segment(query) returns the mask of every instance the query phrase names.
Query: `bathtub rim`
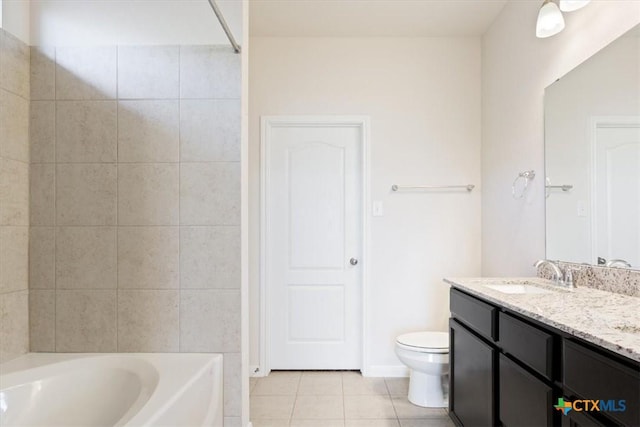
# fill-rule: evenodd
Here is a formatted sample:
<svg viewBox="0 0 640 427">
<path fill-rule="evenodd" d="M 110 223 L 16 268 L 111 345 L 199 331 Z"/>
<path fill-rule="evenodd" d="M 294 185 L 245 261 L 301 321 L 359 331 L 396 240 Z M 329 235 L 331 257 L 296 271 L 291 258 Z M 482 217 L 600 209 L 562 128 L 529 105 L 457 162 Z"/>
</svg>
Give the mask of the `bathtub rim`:
<svg viewBox="0 0 640 427">
<path fill-rule="evenodd" d="M 214 372 L 212 378 L 215 391 L 212 395 L 204 419 L 214 424 L 216 419 L 223 420 L 223 354 L 215 353 L 28 353 L 17 358 L 0 364 L 0 378 L 12 380 L 29 371 L 45 368 L 55 369 L 56 365 L 63 365 L 63 369 L 68 369 L 68 364 L 72 364 L 75 360 L 81 360 L 85 362 L 95 359 L 96 364 L 113 362 L 120 358 L 142 359 L 150 363 L 159 373 L 159 380 L 154 391 L 146 402 L 137 412 L 126 419 L 125 426 L 133 425 L 140 426 L 153 425 L 171 405 L 175 403 L 188 389 L 192 385 L 212 368 Z M 3 383 L 2 388 L 8 388 L 21 384 L 12 381 L 6 387 Z M 119 421 L 116 426 L 122 425 Z M 186 358 L 189 363 L 184 363 Z"/>
</svg>

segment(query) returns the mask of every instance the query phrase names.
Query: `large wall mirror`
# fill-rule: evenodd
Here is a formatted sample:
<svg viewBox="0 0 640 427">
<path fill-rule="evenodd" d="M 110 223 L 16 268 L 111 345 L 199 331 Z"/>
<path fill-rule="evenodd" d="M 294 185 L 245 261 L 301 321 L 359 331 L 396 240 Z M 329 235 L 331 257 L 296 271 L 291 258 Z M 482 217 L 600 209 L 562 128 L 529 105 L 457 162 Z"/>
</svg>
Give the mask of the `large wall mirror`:
<svg viewBox="0 0 640 427">
<path fill-rule="evenodd" d="M 546 185 L 546 255 L 548 259 L 640 269 L 640 24 L 547 88 L 545 92 L 545 163 Z"/>
</svg>

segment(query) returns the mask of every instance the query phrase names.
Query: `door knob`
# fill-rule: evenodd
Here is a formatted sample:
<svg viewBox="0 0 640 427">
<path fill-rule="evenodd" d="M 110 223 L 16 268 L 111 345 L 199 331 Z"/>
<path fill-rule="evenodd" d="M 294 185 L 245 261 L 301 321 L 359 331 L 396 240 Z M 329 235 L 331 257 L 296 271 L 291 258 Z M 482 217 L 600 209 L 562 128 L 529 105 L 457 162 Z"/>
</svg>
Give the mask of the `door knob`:
<svg viewBox="0 0 640 427">
<path fill-rule="evenodd" d="M 350 259 L 350 263 L 353 267 L 354 266 L 358 264 L 358 260 L 356 258 L 352 258 Z"/>
</svg>

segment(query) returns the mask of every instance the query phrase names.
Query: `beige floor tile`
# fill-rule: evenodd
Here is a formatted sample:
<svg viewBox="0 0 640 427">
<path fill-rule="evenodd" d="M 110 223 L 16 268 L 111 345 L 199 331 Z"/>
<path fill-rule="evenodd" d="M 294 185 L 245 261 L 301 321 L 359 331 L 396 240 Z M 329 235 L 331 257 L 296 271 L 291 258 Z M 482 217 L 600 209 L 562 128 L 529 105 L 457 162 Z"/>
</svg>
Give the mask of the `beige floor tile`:
<svg viewBox="0 0 640 427">
<path fill-rule="evenodd" d="M 365 378 L 360 373 L 352 372 L 345 372 L 342 377 L 343 385 L 343 391 L 344 395 L 378 395 L 387 396 L 389 393 L 385 382 L 383 378 Z"/>
<path fill-rule="evenodd" d="M 250 401 L 250 413 L 252 418 L 258 420 L 286 420 L 290 419 L 292 413 L 295 400 L 295 396 L 253 396 Z"/>
<path fill-rule="evenodd" d="M 405 397 L 408 395 L 409 383 L 409 378 L 385 378 L 385 381 L 390 394 L 393 397 Z"/>
<path fill-rule="evenodd" d="M 297 392 L 301 374 L 298 372 L 272 372 L 269 376 L 257 378 L 255 385 L 252 390 L 252 394 L 256 396 L 281 395 L 295 395 Z"/>
<path fill-rule="evenodd" d="M 319 371 L 275 371 L 266 377 L 250 378 L 251 398 L 251 418 L 254 427 L 455 427 L 445 408 L 424 408 L 411 404 L 407 399 L 409 378 L 364 378 L 359 372 Z"/>
<path fill-rule="evenodd" d="M 446 416 L 446 411 L 442 408 L 424 408 L 410 403 L 406 397 L 394 397 L 392 399 L 394 408 L 395 408 L 398 418 L 402 419 L 423 418 L 437 418 Z"/>
<path fill-rule="evenodd" d="M 340 377 L 343 375 L 343 371 L 320 370 L 309 370 L 305 371 L 300 371 L 302 376 L 309 377 Z"/>
<path fill-rule="evenodd" d="M 455 427 L 455 425 L 451 419 L 447 415 L 446 417 L 442 417 L 419 419 L 400 419 L 400 423 L 401 427 Z"/>
<path fill-rule="evenodd" d="M 344 427 L 345 425 L 343 419 L 327 420 L 297 420 L 293 419 L 290 424 L 290 427 Z"/>
<path fill-rule="evenodd" d="M 385 419 L 396 418 L 396 414 L 392 404 L 391 399 L 387 396 L 344 396 L 345 410 L 345 419 Z"/>
<path fill-rule="evenodd" d="M 252 427 L 289 427 L 289 420 L 287 419 L 282 419 L 280 420 L 276 419 L 272 420 L 268 419 L 264 420 L 265 419 L 252 419 Z"/>
<path fill-rule="evenodd" d="M 324 419 L 328 420 L 333 419 L 344 419 L 344 408 L 342 396 L 297 396 L 292 419 L 310 419 Z"/>
<path fill-rule="evenodd" d="M 342 376 L 340 373 L 332 372 L 304 372 L 301 377 L 300 384 L 298 391 L 298 395 L 316 395 L 314 396 L 330 395 L 334 396 L 343 394 L 342 385 Z"/>
<path fill-rule="evenodd" d="M 395 419 L 363 419 L 359 420 L 346 420 L 345 427 L 399 427 L 399 422 Z"/>
</svg>

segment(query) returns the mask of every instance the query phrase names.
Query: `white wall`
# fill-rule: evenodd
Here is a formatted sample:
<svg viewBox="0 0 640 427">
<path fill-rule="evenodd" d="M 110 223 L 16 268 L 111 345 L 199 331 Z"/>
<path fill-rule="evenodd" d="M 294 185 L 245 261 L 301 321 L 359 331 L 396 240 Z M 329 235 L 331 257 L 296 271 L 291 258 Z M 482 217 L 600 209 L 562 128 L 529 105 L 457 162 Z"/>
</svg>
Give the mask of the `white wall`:
<svg viewBox="0 0 640 427">
<path fill-rule="evenodd" d="M 260 115 L 290 115 L 354 114 L 371 116 L 371 199 L 384 201 L 385 217 L 371 217 L 370 281 L 367 285 L 369 375 L 390 375 L 404 372 L 394 353 L 394 339 L 399 334 L 415 330 L 446 330 L 448 311 L 448 287 L 441 282 L 444 276 L 477 276 L 480 272 L 480 38 L 251 38 L 250 67 L 250 261 L 251 365 L 258 365 L 259 341 L 258 247 L 259 237 L 259 121 Z M 399 194 L 390 192 L 391 184 L 477 184 L 475 192 Z"/>
<path fill-rule="evenodd" d="M 31 44 L 65 46 L 74 45 L 164 45 L 227 44 L 228 42 L 207 0 L 119 0 L 31 0 Z M 216 0 L 236 39 L 241 43 L 242 37 L 242 0 Z"/>
<path fill-rule="evenodd" d="M 592 255 L 592 222 L 595 214 L 592 210 L 592 149 L 591 118 L 599 116 L 640 116 L 640 37 L 624 36 L 611 44 L 548 88 L 545 93 L 545 139 L 546 173 L 553 185 L 570 184 L 574 188 L 568 192 L 553 190 L 547 199 L 546 236 L 548 258 L 574 262 L 587 262 L 595 264 L 597 260 Z M 584 205 L 586 211 L 584 217 L 578 214 L 578 204 Z M 629 204 L 638 203 L 638 199 L 631 197 L 625 201 Z"/>
<path fill-rule="evenodd" d="M 29 45 L 30 39 L 30 15 L 29 17 L 30 0 L 0 0 L 0 27 L 12 34 Z"/>
<path fill-rule="evenodd" d="M 482 209 L 482 273 L 486 276 L 530 275 L 534 273 L 532 262 L 545 256 L 545 242 L 543 113 L 544 88 L 628 30 L 640 21 L 640 1 L 592 1 L 585 9 L 566 14 L 567 28 L 559 35 L 546 39 L 536 39 L 535 34 L 535 22 L 541 1 L 510 1 L 482 39 L 482 178 L 483 186 Z M 534 168 L 538 174 L 527 197 L 521 200 L 514 200 L 511 195 L 511 184 L 518 172 Z"/>
</svg>

